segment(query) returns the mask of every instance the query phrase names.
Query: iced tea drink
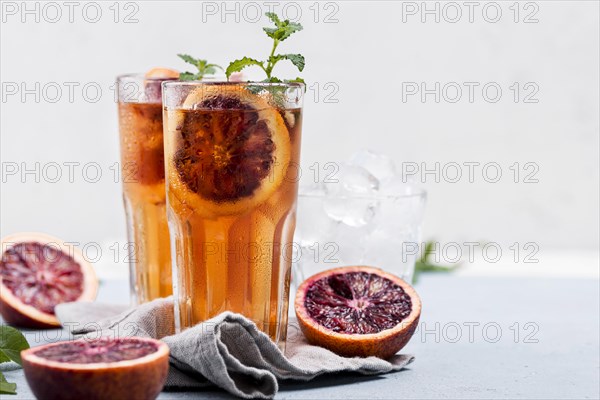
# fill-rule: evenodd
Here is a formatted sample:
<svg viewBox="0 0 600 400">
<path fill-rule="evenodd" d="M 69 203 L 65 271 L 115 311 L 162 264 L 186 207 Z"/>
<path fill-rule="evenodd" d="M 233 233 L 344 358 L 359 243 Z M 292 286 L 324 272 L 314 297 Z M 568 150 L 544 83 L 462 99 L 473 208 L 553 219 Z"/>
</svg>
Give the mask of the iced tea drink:
<svg viewBox="0 0 600 400">
<path fill-rule="evenodd" d="M 121 155 L 121 175 L 125 208 L 127 219 L 128 241 L 127 251 L 130 263 L 130 276 L 132 300 L 135 305 L 172 294 L 170 243 L 167 219 L 166 202 L 161 85 L 165 78 L 147 78 L 142 75 L 127 75 L 119 77 L 117 81 Z"/>
<path fill-rule="evenodd" d="M 283 346 L 286 336 L 291 262 L 299 170 L 303 84 L 274 84 L 171 82 L 163 84 L 164 122 L 168 215 L 172 240 L 176 326 L 179 331 L 226 311 L 241 313 L 253 321 L 276 342 Z"/>
</svg>

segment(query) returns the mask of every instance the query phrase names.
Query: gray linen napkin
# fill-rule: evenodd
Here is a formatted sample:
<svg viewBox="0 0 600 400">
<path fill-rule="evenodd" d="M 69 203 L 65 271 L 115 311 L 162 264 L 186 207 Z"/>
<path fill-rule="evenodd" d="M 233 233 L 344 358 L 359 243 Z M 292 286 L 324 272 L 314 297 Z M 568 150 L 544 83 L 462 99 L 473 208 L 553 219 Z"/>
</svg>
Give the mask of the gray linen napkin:
<svg viewBox="0 0 600 400">
<path fill-rule="evenodd" d="M 397 355 L 386 361 L 375 357 L 363 358 L 347 358 L 339 356 L 323 348 L 308 344 L 294 322 L 288 325 L 288 338 L 285 356 L 270 338 L 259 330 L 253 322 L 238 314 L 226 312 L 175 335 L 172 297 L 147 303 L 134 308 L 88 302 L 63 303 L 56 307 L 56 313 L 59 320 L 75 334 L 84 334 L 89 337 L 110 336 L 133 336 L 150 337 L 163 340 L 170 348 L 170 370 L 165 388 L 198 388 L 216 385 L 239 397 L 246 398 L 271 398 L 278 392 L 278 379 L 307 381 L 325 373 L 352 372 L 370 375 L 400 370 L 415 359 L 410 355 Z"/>
</svg>

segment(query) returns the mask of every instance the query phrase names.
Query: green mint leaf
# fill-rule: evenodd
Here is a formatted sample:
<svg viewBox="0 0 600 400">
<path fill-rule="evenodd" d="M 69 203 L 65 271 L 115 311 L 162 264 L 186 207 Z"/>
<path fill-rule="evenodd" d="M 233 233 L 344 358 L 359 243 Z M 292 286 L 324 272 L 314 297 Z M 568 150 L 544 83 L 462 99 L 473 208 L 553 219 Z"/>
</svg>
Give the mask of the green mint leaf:
<svg viewBox="0 0 600 400">
<path fill-rule="evenodd" d="M 300 83 L 304 85 L 304 92 L 308 91 L 307 90 L 306 82 L 302 78 L 298 77 L 297 78 L 289 80 L 283 80 L 287 83 Z"/>
<path fill-rule="evenodd" d="M 0 394 L 15 395 L 17 394 L 16 389 L 17 385 L 14 383 L 4 382 L 0 382 Z"/>
<path fill-rule="evenodd" d="M 180 74 L 180 80 L 188 81 L 193 80 L 201 80 L 205 75 L 210 74 L 216 74 L 216 68 L 222 69 L 219 65 L 215 64 L 209 64 L 207 60 L 203 59 L 197 59 L 186 54 L 178 54 L 178 57 L 188 63 L 194 65 L 198 69 L 198 73 L 185 72 Z"/>
<path fill-rule="evenodd" d="M 0 364 L 2 363 L 9 362 L 12 360 L 0 350 Z"/>
<path fill-rule="evenodd" d="M 292 62 L 298 69 L 299 71 L 303 71 L 303 70 L 305 66 L 305 57 L 300 54 L 283 54 L 285 55 L 280 55 L 276 56 L 279 60 L 283 59 L 284 60 L 288 60 Z"/>
<path fill-rule="evenodd" d="M 282 81 L 276 78 L 272 77 L 272 73 L 273 69 L 277 63 L 282 60 L 289 60 L 302 72 L 305 66 L 305 58 L 300 54 L 288 54 L 276 55 L 276 50 L 280 42 L 284 40 L 294 33 L 304 29 L 300 23 L 291 22 L 287 19 L 283 21 L 279 18 L 277 14 L 270 12 L 264 13 L 276 27 L 264 27 L 263 30 L 273 41 L 270 53 L 266 61 L 260 61 L 247 57 L 236 60 L 230 63 L 225 72 L 228 79 L 233 72 L 238 72 L 249 66 L 255 65 L 260 67 L 266 74 L 267 78 L 264 82 L 268 82 L 273 83 Z"/>
<path fill-rule="evenodd" d="M 415 268 L 419 270 L 421 272 L 450 272 L 457 268 L 459 264 L 446 266 L 441 265 L 437 265 L 429 263 L 424 263 L 420 261 L 416 261 Z"/>
<path fill-rule="evenodd" d="M 286 83 L 299 83 L 306 84 L 303 78 L 297 77 L 297 78 L 289 80 L 285 80 Z"/>
<path fill-rule="evenodd" d="M 29 348 L 29 344 L 21 332 L 16 329 L 6 325 L 0 325 L 0 363 L 2 362 L 13 361 L 22 366 L 21 356 L 20 355 L 21 351 Z"/>
<path fill-rule="evenodd" d="M 303 28 L 301 24 L 297 23 L 290 22 L 288 20 L 284 21 L 285 25 L 281 28 L 282 32 L 279 36 L 278 40 L 282 41 L 286 39 L 294 33 L 302 30 Z"/>
<path fill-rule="evenodd" d="M 257 60 L 248 57 L 244 57 L 241 59 L 235 60 L 229 64 L 225 72 L 228 79 L 233 72 L 238 72 L 242 70 L 247 67 L 254 65 L 259 66 L 263 69 L 263 63 Z"/>
<path fill-rule="evenodd" d="M 302 25 L 295 23 L 290 23 L 287 21 L 285 21 L 283 26 L 275 28 L 268 27 L 264 27 L 263 30 L 269 37 L 278 41 L 282 41 L 286 39 L 294 33 L 298 31 L 302 30 Z"/>
<path fill-rule="evenodd" d="M 197 75 L 190 72 L 182 72 L 184 73 L 180 73 L 179 79 L 182 81 L 190 81 L 195 80 L 197 79 Z"/>
<path fill-rule="evenodd" d="M 268 36 L 277 41 L 282 41 L 286 39 L 294 33 L 303 29 L 302 25 L 298 23 L 292 22 L 288 20 L 281 21 L 278 16 L 274 13 L 269 12 L 264 14 L 275 24 L 275 28 L 271 27 L 264 27 L 263 30 Z"/>
<path fill-rule="evenodd" d="M 443 272 L 445 273 L 452 272 L 461 267 L 462 264 L 460 262 L 455 264 L 449 265 L 437 265 L 430 261 L 431 256 L 434 252 L 435 243 L 432 241 L 428 241 L 425 245 L 425 247 L 420 258 L 416 261 L 414 273 L 413 278 L 413 283 L 417 283 L 419 278 L 422 273 L 437 272 Z"/>
<path fill-rule="evenodd" d="M 177 54 L 177 56 L 187 63 L 197 66 L 199 60 L 197 60 L 189 55 L 185 54 Z"/>
<path fill-rule="evenodd" d="M 223 68 L 220 66 L 216 64 L 209 64 L 205 67 L 208 68 L 212 68 L 214 70 L 216 68 L 221 69 L 219 70 L 223 71 Z"/>
<path fill-rule="evenodd" d="M 412 284 L 414 285 L 418 283 L 420 274 L 418 270 L 415 270 L 413 274 L 412 280 Z"/>
<path fill-rule="evenodd" d="M 269 37 L 273 39 L 277 39 L 277 33 L 279 30 L 278 28 L 274 28 L 264 27 L 263 30 Z"/>
<path fill-rule="evenodd" d="M 207 64 L 204 68 L 204 73 L 209 75 L 216 74 L 218 68 L 219 69 L 223 72 L 223 68 L 220 66 L 215 64 Z"/>
<path fill-rule="evenodd" d="M 425 248 L 420 258 L 420 261 L 423 263 L 427 263 L 430 255 L 431 254 L 433 253 L 434 244 L 436 244 L 432 241 L 428 241 L 425 246 Z"/>
<path fill-rule="evenodd" d="M 425 245 L 425 247 L 420 258 L 416 261 L 415 268 L 415 272 L 450 272 L 460 267 L 461 263 L 457 263 L 452 265 L 438 265 L 430 261 L 430 256 L 434 253 L 434 249 L 435 243 L 432 241 L 428 241 Z"/>
<path fill-rule="evenodd" d="M 207 64 L 207 60 L 198 60 L 197 65 L 197 67 L 200 73 L 204 72 Z"/>
<path fill-rule="evenodd" d="M 266 12 L 265 15 L 266 16 L 277 26 L 279 27 L 282 23 L 277 14 L 272 12 Z"/>
<path fill-rule="evenodd" d="M 7 382 L 7 381 L 1 371 L 0 374 L 0 393 L 3 394 L 7 394 L 16 395 L 16 389 L 17 385 L 15 383 L 11 383 Z"/>
</svg>

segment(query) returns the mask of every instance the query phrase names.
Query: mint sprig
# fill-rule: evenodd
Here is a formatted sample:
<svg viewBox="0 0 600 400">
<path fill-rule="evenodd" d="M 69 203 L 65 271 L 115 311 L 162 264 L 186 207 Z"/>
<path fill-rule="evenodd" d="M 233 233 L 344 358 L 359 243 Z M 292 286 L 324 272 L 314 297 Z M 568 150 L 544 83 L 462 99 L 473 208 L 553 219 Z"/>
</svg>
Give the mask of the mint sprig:
<svg viewBox="0 0 600 400">
<path fill-rule="evenodd" d="M 249 66 L 255 65 L 261 67 L 264 71 L 263 62 L 248 57 L 244 57 L 241 59 L 235 60 L 230 63 L 225 72 L 228 80 L 232 72 L 238 72 Z"/>
<path fill-rule="evenodd" d="M 420 258 L 416 261 L 412 284 L 418 283 L 419 276 L 423 273 L 436 272 L 451 272 L 459 268 L 461 264 L 459 263 L 451 265 L 438 265 L 431 261 L 431 256 L 434 252 L 434 248 L 435 244 L 433 241 L 428 241 L 425 246 Z"/>
<path fill-rule="evenodd" d="M 216 64 L 208 63 L 208 61 L 203 59 L 197 59 L 189 55 L 185 54 L 178 54 L 178 57 L 187 63 L 193 65 L 197 68 L 198 72 L 194 73 L 185 71 L 187 72 L 180 73 L 179 79 L 183 81 L 200 80 L 206 75 L 211 75 L 216 73 L 218 69 L 223 70 L 223 68 Z"/>
<path fill-rule="evenodd" d="M 275 27 L 264 27 L 263 30 L 273 41 L 271 52 L 266 61 L 260 61 L 249 57 L 245 57 L 232 61 L 227 68 L 225 72 L 228 80 L 232 73 L 241 71 L 245 68 L 252 66 L 257 66 L 265 72 L 266 76 L 265 82 L 274 83 L 282 82 L 283 81 L 273 76 L 272 73 L 275 66 L 279 61 L 288 60 L 302 72 L 305 66 L 305 59 L 303 55 L 299 54 L 275 54 L 279 44 L 294 33 L 302 30 L 303 28 L 301 24 L 280 19 L 275 13 L 269 12 L 264 14 L 274 23 Z M 300 77 L 293 80 L 283 80 L 286 82 L 304 82 Z"/>
<path fill-rule="evenodd" d="M 22 361 L 20 355 L 21 351 L 29 348 L 29 344 L 21 332 L 14 328 L 4 325 L 0 325 L 0 363 L 10 362 L 12 361 L 22 366 Z M 2 373 L 0 371 L 0 394 L 16 394 L 16 384 L 8 382 L 7 381 Z"/>
</svg>

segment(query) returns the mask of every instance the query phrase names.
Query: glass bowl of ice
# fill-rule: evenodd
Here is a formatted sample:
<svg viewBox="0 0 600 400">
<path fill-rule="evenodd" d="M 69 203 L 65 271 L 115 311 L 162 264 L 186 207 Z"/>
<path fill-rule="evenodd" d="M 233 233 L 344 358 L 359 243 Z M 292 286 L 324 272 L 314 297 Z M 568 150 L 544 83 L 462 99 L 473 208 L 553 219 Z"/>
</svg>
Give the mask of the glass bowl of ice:
<svg viewBox="0 0 600 400">
<path fill-rule="evenodd" d="M 364 265 L 378 267 L 411 282 L 414 271 L 415 262 L 420 253 L 422 224 L 426 200 L 426 192 L 408 179 L 397 173 L 394 164 L 388 157 L 368 151 L 360 151 L 347 163 L 335 163 L 329 174 L 317 182 L 302 183 L 298 197 L 297 218 L 293 252 L 293 281 L 295 287 L 311 275 L 332 268 L 350 265 Z"/>
</svg>

